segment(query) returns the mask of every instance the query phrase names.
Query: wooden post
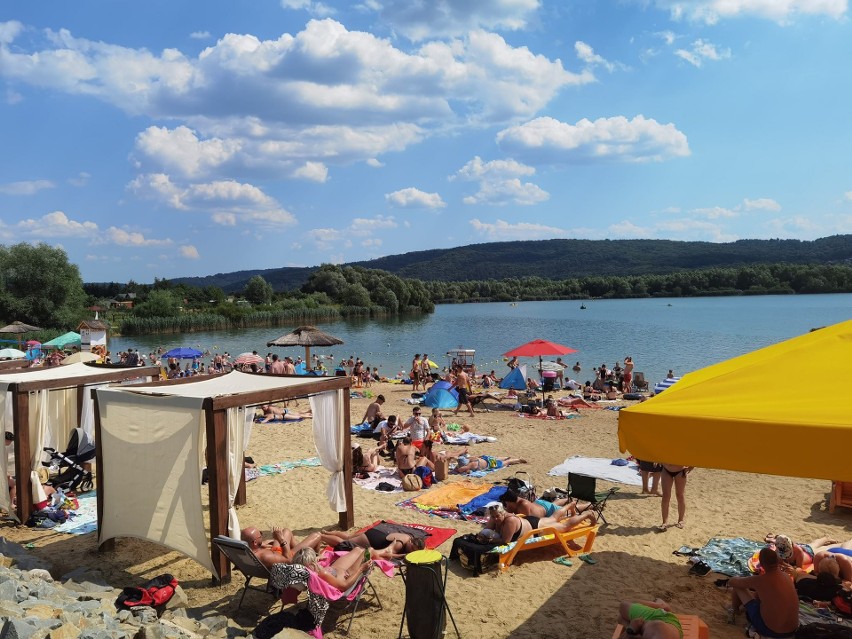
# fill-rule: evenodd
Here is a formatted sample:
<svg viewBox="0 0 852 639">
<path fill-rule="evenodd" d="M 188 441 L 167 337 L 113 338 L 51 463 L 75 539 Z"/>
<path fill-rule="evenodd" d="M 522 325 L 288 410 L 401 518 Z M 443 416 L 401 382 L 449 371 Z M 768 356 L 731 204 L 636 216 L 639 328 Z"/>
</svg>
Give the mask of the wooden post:
<svg viewBox="0 0 852 639">
<path fill-rule="evenodd" d="M 339 525 L 344 531 L 354 526 L 354 509 L 352 481 L 353 472 L 351 442 L 350 413 L 350 402 L 349 387 L 336 391 L 343 394 L 343 404 L 342 408 L 343 416 L 343 428 L 344 434 L 343 453 L 344 457 L 343 462 L 344 487 L 346 506 L 346 512 L 339 513 Z"/>
<path fill-rule="evenodd" d="M 32 510 L 33 503 L 32 499 L 31 464 L 32 458 L 29 425 L 29 393 L 19 391 L 16 385 L 11 385 L 13 402 L 13 427 L 15 439 L 15 468 L 17 499 L 16 512 L 21 523 L 26 523 Z"/>
<path fill-rule="evenodd" d="M 228 483 L 227 416 L 226 409 L 213 409 L 212 402 L 209 398 L 204 403 L 206 428 L 210 531 L 211 539 L 219 535 L 228 535 Z M 215 544 L 211 544 L 211 558 L 218 577 L 213 577 L 214 584 L 226 583 L 230 581 L 231 572 L 230 563 L 226 556 L 222 554 Z"/>
<path fill-rule="evenodd" d="M 245 468 L 240 477 L 240 481 L 235 498 L 235 506 L 244 506 L 247 502 L 246 489 Z"/>
</svg>

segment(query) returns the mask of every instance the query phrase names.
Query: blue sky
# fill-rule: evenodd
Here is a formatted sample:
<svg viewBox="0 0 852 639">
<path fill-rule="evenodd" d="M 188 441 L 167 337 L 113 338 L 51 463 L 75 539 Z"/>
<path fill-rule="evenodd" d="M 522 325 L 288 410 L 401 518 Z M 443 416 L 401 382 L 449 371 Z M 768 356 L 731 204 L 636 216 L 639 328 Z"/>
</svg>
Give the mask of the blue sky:
<svg viewBox="0 0 852 639">
<path fill-rule="evenodd" d="M 417 250 L 507 240 L 558 238 L 610 239 L 651 238 L 720 242 L 746 238 L 815 238 L 852 231 L 852 80 L 852 30 L 847 0 L 373 0 L 349 3 L 302 0 L 20 1 L 0 5 L 0 244 L 43 241 L 63 247 L 87 281 L 139 281 L 249 269 L 351 261 Z"/>
</svg>

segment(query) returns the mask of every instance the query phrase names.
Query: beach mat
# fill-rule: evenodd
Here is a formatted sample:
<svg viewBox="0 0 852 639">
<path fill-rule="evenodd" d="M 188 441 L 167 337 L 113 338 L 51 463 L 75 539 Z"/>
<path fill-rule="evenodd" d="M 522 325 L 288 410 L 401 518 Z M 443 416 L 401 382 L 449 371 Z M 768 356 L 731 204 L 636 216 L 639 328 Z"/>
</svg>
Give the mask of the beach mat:
<svg viewBox="0 0 852 639">
<path fill-rule="evenodd" d="M 613 482 L 636 486 L 641 486 L 641 477 L 638 472 L 638 465 L 634 463 L 624 466 L 617 466 L 612 464 L 613 459 L 605 458 L 594 458 L 579 456 L 572 456 L 550 470 L 547 475 L 566 477 L 571 473 L 577 474 Z"/>
<path fill-rule="evenodd" d="M 95 490 L 90 492 L 77 495 L 79 507 L 75 510 L 68 512 L 70 518 L 66 521 L 55 526 L 51 530 L 55 532 L 76 535 L 88 534 L 97 530 L 97 499 Z"/>
<path fill-rule="evenodd" d="M 407 527 L 424 531 L 428 535 L 425 540 L 425 549 L 435 549 L 456 534 L 457 529 L 438 527 L 414 523 L 402 523 L 389 520 L 378 520 L 358 531 L 360 533 L 370 529 L 383 522 Z"/>
<path fill-rule="evenodd" d="M 392 491 L 378 491 L 381 492 L 403 492 L 401 479 L 397 473 L 395 468 L 382 467 L 379 471 L 370 472 L 368 478 L 364 479 L 353 477 L 353 483 L 367 490 L 377 490 L 377 486 L 383 482 L 391 485 L 394 487 Z"/>
<path fill-rule="evenodd" d="M 246 473 L 246 481 L 250 481 L 265 476 L 283 474 L 300 467 L 317 467 L 321 466 L 321 461 L 317 456 L 294 461 L 283 461 L 278 463 L 262 465 L 252 468 L 245 469 Z"/>
<path fill-rule="evenodd" d="M 447 519 L 475 521 L 482 523 L 486 520 L 471 513 L 467 514 L 462 512 L 462 506 L 469 503 L 476 498 L 488 492 L 491 487 L 487 485 L 478 484 L 468 481 L 446 483 L 435 487 L 412 498 L 395 504 L 400 508 L 414 510 L 429 515 Z"/>
</svg>

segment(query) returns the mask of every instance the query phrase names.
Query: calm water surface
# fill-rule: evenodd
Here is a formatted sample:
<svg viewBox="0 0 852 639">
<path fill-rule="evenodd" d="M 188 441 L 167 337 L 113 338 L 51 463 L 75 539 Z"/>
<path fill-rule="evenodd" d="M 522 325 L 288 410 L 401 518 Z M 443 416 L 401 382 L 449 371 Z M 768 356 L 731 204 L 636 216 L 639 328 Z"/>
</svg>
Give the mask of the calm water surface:
<svg viewBox="0 0 852 639">
<path fill-rule="evenodd" d="M 343 346 L 319 349 L 319 355 L 333 354 L 335 363 L 348 355 L 360 356 L 369 366 L 378 366 L 383 374 L 391 376 L 401 369 L 408 370 L 413 353 L 425 353 L 442 366 L 447 363 L 446 350 L 460 346 L 476 349 L 476 363 L 479 370 L 495 368 L 500 376 L 506 371 L 501 354 L 530 340 L 541 337 L 574 348 L 578 352 L 562 357 L 565 362 L 581 364 L 583 381 L 592 377 L 592 368 L 606 362 L 610 366 L 630 355 L 652 383 L 663 378 L 669 369 L 682 374 L 806 332 L 813 328 L 852 319 L 852 294 L 823 295 L 652 299 L 586 301 L 584 311 L 580 301 L 535 302 L 439 305 L 431 316 L 401 319 L 344 321 L 319 324 L 319 328 L 344 340 Z M 228 352 L 233 356 L 256 349 L 262 356 L 271 351 L 283 355 L 304 355 L 303 348 L 270 349 L 265 344 L 293 328 L 266 328 L 110 339 L 109 349 L 119 351 L 131 347 L 147 352 L 161 347 L 190 346 L 204 350 Z"/>
</svg>

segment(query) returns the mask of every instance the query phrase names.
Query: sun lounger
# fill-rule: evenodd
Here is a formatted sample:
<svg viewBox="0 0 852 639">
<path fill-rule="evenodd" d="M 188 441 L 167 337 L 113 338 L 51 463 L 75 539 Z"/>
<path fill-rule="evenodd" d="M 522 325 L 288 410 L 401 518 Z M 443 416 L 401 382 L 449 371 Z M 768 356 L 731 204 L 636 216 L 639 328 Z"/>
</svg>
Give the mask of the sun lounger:
<svg viewBox="0 0 852 639">
<path fill-rule="evenodd" d="M 507 570 L 514 560 L 518 553 L 527 550 L 556 545 L 561 547 L 566 555 L 575 556 L 582 553 L 590 553 L 600 525 L 581 524 L 566 532 L 557 532 L 553 527 L 546 527 L 532 530 L 524 534 L 506 550 L 500 554 L 500 565 L 501 571 Z M 568 545 L 568 541 L 585 537 L 585 543 L 581 550 L 574 550 Z"/>
<path fill-rule="evenodd" d="M 683 639 L 709 639 L 709 629 L 705 622 L 695 615 L 676 615 L 681 623 L 683 630 Z M 620 639 L 627 636 L 623 625 L 618 624 L 611 639 Z"/>
</svg>

